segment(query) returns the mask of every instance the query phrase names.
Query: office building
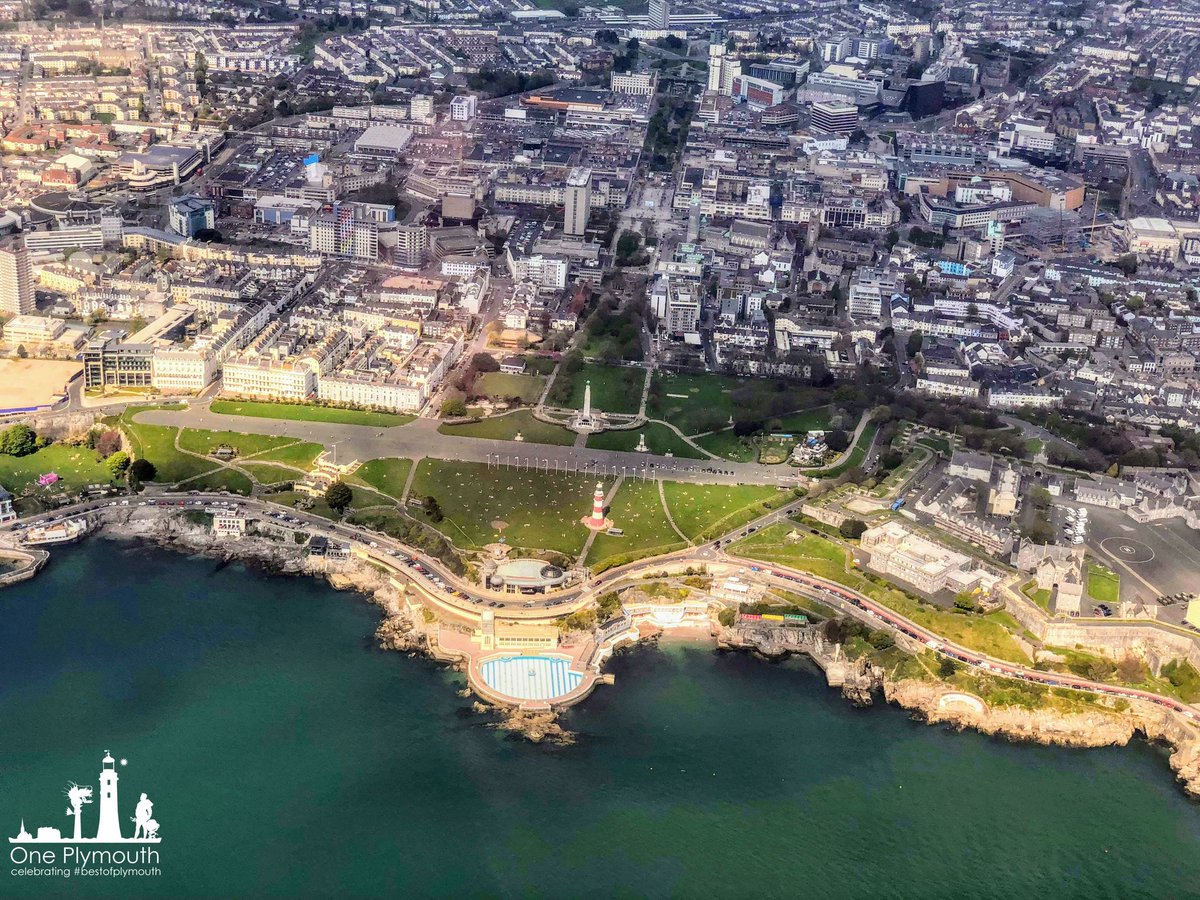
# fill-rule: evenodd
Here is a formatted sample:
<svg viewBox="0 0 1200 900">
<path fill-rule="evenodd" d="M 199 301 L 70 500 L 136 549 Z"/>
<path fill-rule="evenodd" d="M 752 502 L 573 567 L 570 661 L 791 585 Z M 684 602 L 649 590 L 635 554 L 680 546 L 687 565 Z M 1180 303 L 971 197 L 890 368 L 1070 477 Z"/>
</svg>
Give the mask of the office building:
<svg viewBox="0 0 1200 900">
<path fill-rule="evenodd" d="M 648 19 L 650 27 L 654 29 L 667 30 L 670 26 L 670 13 L 671 11 L 670 0 L 650 0 L 649 5 L 649 15 Z"/>
<path fill-rule="evenodd" d="M 567 177 L 564 195 L 564 231 L 568 236 L 581 237 L 585 235 L 591 208 L 591 188 L 592 174 L 589 168 L 576 167 L 571 170 Z"/>
<path fill-rule="evenodd" d="M 19 238 L 0 247 L 0 312 L 16 314 L 27 314 L 35 311 L 35 298 L 32 271 L 28 250 Z"/>
<path fill-rule="evenodd" d="M 397 225 L 397 233 L 398 239 L 394 255 L 394 262 L 401 267 L 413 269 L 419 269 L 424 265 L 427 259 L 429 243 L 429 228 L 423 224 Z"/>
<path fill-rule="evenodd" d="M 173 201 L 169 205 L 169 222 L 171 230 L 184 237 L 193 237 L 198 231 L 215 228 L 215 206 L 211 201 L 194 196 L 185 196 Z"/>
<path fill-rule="evenodd" d="M 818 102 L 811 105 L 811 123 L 814 128 L 832 134 L 852 134 L 858 127 L 859 120 L 857 107 L 851 104 L 835 102 Z"/>
<path fill-rule="evenodd" d="M 321 254 L 375 262 L 378 258 L 378 241 L 379 224 L 371 219 L 359 218 L 353 205 L 344 203 L 336 203 L 310 220 L 309 231 L 310 249 Z"/>
<path fill-rule="evenodd" d="M 472 95 L 461 95 L 455 97 L 450 103 L 451 119 L 454 121 L 460 121 L 465 122 L 474 119 L 477 113 L 477 109 L 478 101 L 476 96 Z"/>
</svg>

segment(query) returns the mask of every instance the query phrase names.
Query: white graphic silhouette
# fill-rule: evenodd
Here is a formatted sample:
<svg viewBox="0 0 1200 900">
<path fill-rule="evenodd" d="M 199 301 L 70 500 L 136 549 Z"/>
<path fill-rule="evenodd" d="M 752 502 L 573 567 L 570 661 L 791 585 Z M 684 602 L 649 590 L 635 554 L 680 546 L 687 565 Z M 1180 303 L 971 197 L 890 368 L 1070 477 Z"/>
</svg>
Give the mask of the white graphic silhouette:
<svg viewBox="0 0 1200 900">
<path fill-rule="evenodd" d="M 100 791 L 99 820 L 95 838 L 82 838 L 82 818 L 83 806 L 92 804 L 93 788 L 70 782 L 65 793 L 71 806 L 65 813 L 74 819 L 74 837 L 63 837 L 59 829 L 51 826 L 39 826 L 34 836 L 28 832 L 23 818 L 18 836 L 9 838 L 9 843 L 158 843 L 162 839 L 158 836 L 159 824 L 153 817 L 153 803 L 145 792 L 141 794 L 131 821 L 135 823 L 134 837 L 123 837 L 120 826 L 117 784 L 119 780 L 113 757 L 106 750 L 99 777 Z M 121 765 L 126 765 L 127 759 L 121 759 Z"/>
<path fill-rule="evenodd" d="M 71 807 L 65 814 L 74 817 L 74 842 L 82 841 L 81 827 L 82 821 L 82 805 L 91 804 L 93 791 L 91 787 L 78 786 L 75 782 L 69 782 L 69 789 L 65 792 L 68 797 Z"/>
<path fill-rule="evenodd" d="M 134 839 L 145 838 L 147 831 L 147 824 L 153 821 L 152 817 L 153 803 L 148 798 L 146 794 L 142 793 L 139 801 L 136 807 L 136 813 L 133 819 L 136 825 Z M 157 822 L 154 827 L 157 829 Z"/>
</svg>

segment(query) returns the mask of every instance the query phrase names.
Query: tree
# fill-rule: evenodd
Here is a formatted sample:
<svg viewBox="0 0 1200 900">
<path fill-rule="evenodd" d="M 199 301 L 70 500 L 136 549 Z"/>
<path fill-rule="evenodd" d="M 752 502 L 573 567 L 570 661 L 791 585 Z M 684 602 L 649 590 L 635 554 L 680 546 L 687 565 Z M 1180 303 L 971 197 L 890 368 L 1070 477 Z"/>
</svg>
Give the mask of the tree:
<svg viewBox="0 0 1200 900">
<path fill-rule="evenodd" d="M 839 525 L 839 532 L 845 539 L 858 540 L 867 529 L 866 523 L 857 519 L 847 519 Z"/>
<path fill-rule="evenodd" d="M 500 369 L 500 364 L 492 355 L 485 353 L 475 353 L 472 358 L 471 366 L 478 372 L 498 372 Z"/>
<path fill-rule="evenodd" d="M 440 413 L 443 418 L 454 418 L 466 416 L 468 411 L 465 401 L 460 397 L 450 397 L 443 401 L 440 409 Z"/>
<path fill-rule="evenodd" d="M 942 657 L 938 666 L 938 676 L 944 679 L 948 679 L 954 676 L 958 670 L 958 665 L 954 660 L 948 657 Z"/>
<path fill-rule="evenodd" d="M 974 611 L 976 607 L 974 598 L 970 592 L 961 592 L 955 595 L 954 602 L 955 608 L 961 611 L 968 612 Z"/>
<path fill-rule="evenodd" d="M 900 236 L 897 230 L 893 228 L 888 231 L 885 241 L 887 248 L 890 250 L 900 241 Z"/>
<path fill-rule="evenodd" d="M 617 242 L 616 251 L 616 256 L 618 261 L 627 261 L 636 255 L 639 251 L 641 247 L 641 238 L 636 232 L 630 231 L 625 231 L 621 235 Z"/>
<path fill-rule="evenodd" d="M 121 449 L 122 443 L 121 435 L 118 431 L 111 429 L 96 433 L 93 447 L 100 456 L 106 458 L 110 456 Z"/>
<path fill-rule="evenodd" d="M 28 352 L 23 343 L 17 346 L 17 356 L 22 359 L 28 358 Z"/>
<path fill-rule="evenodd" d="M 0 454 L 19 457 L 31 454 L 39 449 L 39 443 L 37 435 L 28 425 L 18 424 L 10 427 L 0 434 Z"/>
<path fill-rule="evenodd" d="M 722 608 L 718 614 L 718 623 L 725 627 L 729 627 L 733 625 L 737 618 L 737 613 L 734 609 L 728 608 Z"/>
<path fill-rule="evenodd" d="M 432 495 L 427 495 L 422 502 L 422 509 L 432 522 L 437 523 L 441 522 L 444 517 L 437 499 Z"/>
<path fill-rule="evenodd" d="M 329 507 L 340 515 L 349 507 L 353 500 L 353 494 L 351 488 L 341 480 L 331 483 L 324 495 L 324 500 Z"/>
<path fill-rule="evenodd" d="M 909 357 L 914 357 L 922 350 L 924 338 L 922 331 L 918 330 L 911 333 L 907 339 L 906 350 Z"/>
<path fill-rule="evenodd" d="M 105 459 L 105 464 L 114 480 L 119 480 L 124 476 L 131 463 L 128 453 L 118 450 L 108 455 Z"/>
<path fill-rule="evenodd" d="M 156 466 L 148 460 L 143 458 L 138 458 L 131 463 L 128 469 L 128 477 L 132 485 L 137 486 L 143 482 L 156 480 L 157 472 Z"/>
<path fill-rule="evenodd" d="M 850 440 L 848 433 L 840 429 L 836 429 L 827 433 L 825 437 L 826 443 L 830 450 L 840 453 L 848 448 Z"/>
</svg>

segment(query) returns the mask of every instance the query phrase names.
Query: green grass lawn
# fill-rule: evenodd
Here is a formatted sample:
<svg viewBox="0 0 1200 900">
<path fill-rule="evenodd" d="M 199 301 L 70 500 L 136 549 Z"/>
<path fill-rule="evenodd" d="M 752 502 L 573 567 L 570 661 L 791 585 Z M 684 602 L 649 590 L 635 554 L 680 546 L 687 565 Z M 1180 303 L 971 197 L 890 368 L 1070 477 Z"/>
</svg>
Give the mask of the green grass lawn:
<svg viewBox="0 0 1200 900">
<path fill-rule="evenodd" d="M 1087 565 L 1087 592 L 1094 601 L 1112 605 L 1119 603 L 1120 583 L 1120 576 L 1103 566 L 1093 562 L 1089 561 Z"/>
<path fill-rule="evenodd" d="M 645 443 L 650 453 L 657 455 L 669 453 L 678 458 L 699 459 L 707 458 L 684 441 L 668 427 L 654 422 L 640 429 L 603 432 L 588 436 L 587 447 L 591 449 L 622 451 L 634 451 L 638 444 L 640 434 L 645 436 Z"/>
<path fill-rule="evenodd" d="M 190 490 L 202 490 L 215 491 L 224 490 L 245 495 L 249 495 L 252 491 L 252 484 L 249 478 L 234 470 L 226 468 L 221 468 L 188 482 L 186 486 Z"/>
<path fill-rule="evenodd" d="M 1021 592 L 1045 611 L 1050 612 L 1052 592 L 1050 589 L 1038 588 L 1036 580 L 1032 580 L 1021 587 Z"/>
<path fill-rule="evenodd" d="M 686 546 L 671 527 L 666 517 L 658 491 L 657 483 L 625 481 L 613 499 L 609 514 L 615 528 L 625 532 L 620 537 L 601 533 L 596 536 L 585 561 L 595 573 L 642 558 L 658 555 L 680 549 Z"/>
<path fill-rule="evenodd" d="M 267 463 L 239 462 L 238 465 L 250 473 L 256 481 L 264 485 L 277 484 L 283 482 L 293 482 L 302 478 L 302 474 L 290 469 Z"/>
<path fill-rule="evenodd" d="M 238 460 L 268 451 L 277 452 L 282 448 L 297 444 L 294 438 L 247 434 L 228 431 L 213 431 L 184 428 L 180 435 L 179 444 L 181 449 L 204 455 L 211 455 L 218 447 L 227 446 L 234 448 Z M 268 461 L 264 455 L 262 461 Z"/>
<path fill-rule="evenodd" d="M 1021 628 L 1010 616 L 1002 611 L 982 616 L 947 611 L 918 601 L 897 588 L 885 588 L 868 578 L 857 567 L 845 568 L 849 560 L 844 549 L 836 543 L 801 532 L 798 539 L 790 541 L 791 526 L 781 524 L 772 526 L 730 546 L 730 553 L 793 567 L 845 585 L 869 596 L 915 622 L 962 646 L 1005 660 L 1026 664 L 1030 661 L 1012 637 Z"/>
<path fill-rule="evenodd" d="M 735 486 L 694 484 L 678 482 L 663 482 L 664 494 L 673 519 L 681 531 L 695 542 L 701 542 L 738 528 L 769 510 L 793 499 L 795 495 L 789 491 L 781 491 L 771 486 L 743 485 Z"/>
<path fill-rule="evenodd" d="M 520 410 L 511 414 L 483 419 L 479 421 L 461 424 L 443 424 L 438 427 L 441 434 L 497 440 L 513 441 L 519 432 L 527 443 L 569 446 L 574 444 L 576 435 L 567 428 L 539 421 L 527 410 Z"/>
<path fill-rule="evenodd" d="M 526 373 L 528 375 L 547 376 L 552 373 L 556 366 L 558 361 L 553 357 L 541 356 L 534 354 L 527 354 L 524 358 L 527 364 Z"/>
<path fill-rule="evenodd" d="M 697 444 L 722 459 L 738 462 L 750 462 L 756 459 L 758 452 L 757 446 L 750 438 L 736 436 L 732 428 L 726 428 L 694 439 Z"/>
<path fill-rule="evenodd" d="M 428 523 L 440 531 L 453 543 L 464 548 L 480 547 L 496 540 L 502 534 L 509 544 L 516 547 L 551 550 L 575 556 L 582 548 L 588 532 L 578 520 L 591 512 L 591 499 L 596 479 L 572 475 L 490 468 L 483 464 L 424 459 L 419 464 L 412 488 L 413 498 L 436 497 L 445 518 L 439 523 Z M 429 521 L 414 507 L 413 514 L 422 521 Z M 507 523 L 501 530 L 496 527 L 497 522 Z"/>
<path fill-rule="evenodd" d="M 281 444 L 274 448 L 254 455 L 252 462 L 272 462 L 287 466 L 292 466 L 307 471 L 311 469 L 316 458 L 324 448 L 319 444 L 300 441 L 294 441 L 290 443 Z"/>
<path fill-rule="evenodd" d="M 0 455 L 0 485 L 19 497 L 31 492 L 34 496 L 42 494 L 65 494 L 74 493 L 91 484 L 110 484 L 112 480 L 109 472 L 97 454 L 86 447 L 78 447 L 62 444 L 53 444 L 34 453 L 21 457 Z M 40 488 L 37 484 L 38 477 L 49 472 L 56 473 L 61 480 L 49 488 Z"/>
<path fill-rule="evenodd" d="M 916 439 L 915 443 L 925 446 L 947 457 L 951 455 L 951 446 L 949 441 L 944 438 L 930 436 L 926 435 Z"/>
<path fill-rule="evenodd" d="M 347 480 L 350 485 L 361 483 L 397 500 L 401 499 L 404 487 L 412 467 L 412 460 L 400 458 L 382 458 L 367 461 Z"/>
<path fill-rule="evenodd" d="M 162 484 L 175 483 L 212 470 L 219 465 L 214 461 L 199 459 L 177 450 L 174 445 L 178 429 L 171 426 L 147 425 L 130 421 L 128 412 L 122 416 L 124 429 L 136 457 L 148 459 L 157 469 L 155 481 Z"/>
<path fill-rule="evenodd" d="M 213 413 L 263 418 L 360 425 L 374 427 L 389 427 L 406 423 L 415 419 L 412 415 L 337 408 L 306 404 L 224 400 L 214 400 L 210 408 Z"/>
<path fill-rule="evenodd" d="M 689 436 L 710 427 L 709 421 L 719 419 L 724 424 L 734 412 L 732 394 L 745 380 L 713 374 L 684 374 L 656 373 L 654 379 L 656 387 L 652 390 L 647 409 L 649 417 L 669 421 Z"/>
<path fill-rule="evenodd" d="M 547 380 L 544 376 L 532 375 L 520 375 L 497 372 L 490 372 L 480 376 L 475 386 L 478 393 L 497 399 L 507 399 L 516 397 L 526 404 L 536 403 L 544 389 Z"/>
<path fill-rule="evenodd" d="M 778 420 L 781 432 L 799 435 L 812 431 L 826 431 L 830 429 L 832 408 L 828 406 L 824 406 L 801 411 L 781 417 Z"/>
<path fill-rule="evenodd" d="M 639 367 L 604 366 L 597 364 L 585 364 L 572 380 L 572 392 L 569 404 L 572 408 L 582 409 L 586 382 L 590 381 L 592 408 L 603 412 L 621 414 L 638 413 L 645 377 L 645 370 Z"/>
</svg>

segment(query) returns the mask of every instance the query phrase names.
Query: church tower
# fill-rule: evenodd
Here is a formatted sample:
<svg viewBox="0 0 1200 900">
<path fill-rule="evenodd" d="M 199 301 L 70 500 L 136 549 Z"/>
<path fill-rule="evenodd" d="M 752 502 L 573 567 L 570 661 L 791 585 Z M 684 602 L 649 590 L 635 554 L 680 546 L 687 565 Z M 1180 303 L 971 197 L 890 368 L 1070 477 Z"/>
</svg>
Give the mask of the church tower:
<svg viewBox="0 0 1200 900">
<path fill-rule="evenodd" d="M 115 761 L 107 751 L 102 761 L 102 770 L 99 777 L 100 791 L 99 823 L 96 837 L 97 841 L 117 842 L 123 840 L 119 820 L 117 787 L 118 775 L 115 769 Z"/>
</svg>

